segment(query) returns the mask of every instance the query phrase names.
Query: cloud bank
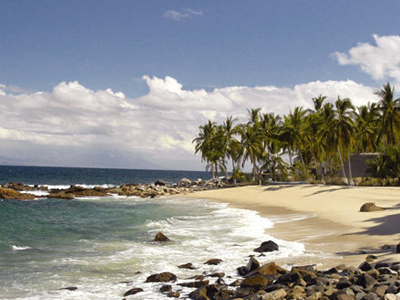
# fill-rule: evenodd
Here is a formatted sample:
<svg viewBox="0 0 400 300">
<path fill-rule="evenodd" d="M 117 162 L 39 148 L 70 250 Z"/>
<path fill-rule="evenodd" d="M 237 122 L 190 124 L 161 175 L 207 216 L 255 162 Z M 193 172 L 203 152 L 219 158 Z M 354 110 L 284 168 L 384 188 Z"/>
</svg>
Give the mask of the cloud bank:
<svg viewBox="0 0 400 300">
<path fill-rule="evenodd" d="M 373 35 L 376 45 L 372 45 L 368 43 L 360 43 L 356 46 L 350 49 L 348 53 L 336 52 L 333 54 L 341 65 L 354 65 L 359 66 L 361 70 L 369 75 L 376 80 L 382 81 L 383 80 L 387 80 L 392 82 L 397 85 L 400 83 L 400 36 L 383 36 Z"/>
<path fill-rule="evenodd" d="M 241 86 L 228 87 L 207 91 L 203 89 L 186 91 L 178 80 L 168 76 L 164 78 L 142 76 L 150 91 L 140 98 L 128 98 L 121 92 L 115 92 L 110 89 L 94 91 L 75 81 L 58 83 L 51 92 L 20 93 L 10 92 L 8 86 L 0 85 L 0 157 L 0 163 L 11 163 L 41 165 L 115 167 L 136 168 L 192 169 L 203 169 L 200 158 L 194 155 L 193 138 L 197 136 L 199 126 L 205 124 L 209 119 L 221 123 L 228 115 L 233 115 L 243 122 L 247 120 L 247 109 L 261 107 L 263 112 L 273 112 L 277 114 L 286 114 L 296 106 L 312 107 L 312 98 L 322 94 L 327 96 L 333 103 L 338 96 L 351 98 L 355 105 L 365 104 L 369 101 L 377 101 L 373 89 L 350 80 L 344 81 L 318 81 L 297 85 L 292 88 L 284 88 L 272 86 L 249 87 Z"/>
</svg>

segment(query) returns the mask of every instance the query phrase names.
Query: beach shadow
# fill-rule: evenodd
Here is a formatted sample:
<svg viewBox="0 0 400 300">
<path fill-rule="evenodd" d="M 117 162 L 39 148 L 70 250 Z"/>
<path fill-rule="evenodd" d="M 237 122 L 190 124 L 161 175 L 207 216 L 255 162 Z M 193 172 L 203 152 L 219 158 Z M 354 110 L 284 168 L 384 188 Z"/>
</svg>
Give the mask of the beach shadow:
<svg viewBox="0 0 400 300">
<path fill-rule="evenodd" d="M 357 233 L 347 234 L 348 235 L 357 235 L 361 234 L 372 235 L 385 235 L 383 236 L 389 235 L 400 234 L 400 213 L 396 213 L 398 214 L 394 214 L 381 217 L 372 218 L 365 221 L 366 222 L 372 222 L 377 225 L 368 228 L 362 231 L 356 232 Z M 395 206 L 390 208 L 385 208 L 385 210 L 400 210 L 400 203 Z"/>
<path fill-rule="evenodd" d="M 270 182 L 263 191 L 276 191 L 290 188 L 301 185 L 305 185 L 307 183 L 303 182 Z"/>
<path fill-rule="evenodd" d="M 351 187 L 345 186 L 338 186 L 334 188 L 331 187 L 333 186 L 326 186 L 326 187 L 324 190 L 322 186 L 321 189 L 321 190 L 315 192 L 307 196 L 308 197 L 320 194 L 329 193 L 335 192 L 341 190 L 349 189 Z"/>
</svg>

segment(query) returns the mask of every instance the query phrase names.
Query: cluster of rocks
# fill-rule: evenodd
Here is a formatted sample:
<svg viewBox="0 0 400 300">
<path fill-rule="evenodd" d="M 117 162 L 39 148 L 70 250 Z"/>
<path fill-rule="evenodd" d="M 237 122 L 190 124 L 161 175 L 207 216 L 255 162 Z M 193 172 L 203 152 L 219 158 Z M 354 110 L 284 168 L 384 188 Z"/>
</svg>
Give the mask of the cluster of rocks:
<svg viewBox="0 0 400 300">
<path fill-rule="evenodd" d="M 224 273 L 205 274 L 194 276 L 182 282 L 175 274 L 168 272 L 154 274 L 147 277 L 146 282 L 158 282 L 163 283 L 159 292 L 169 297 L 180 298 L 179 286 L 193 288 L 189 295 L 182 297 L 197 300 L 276 300 L 281 299 L 290 300 L 294 299 L 315 300 L 400 300 L 400 263 L 386 263 L 382 262 L 374 263 L 376 257 L 369 255 L 366 260 L 358 268 L 341 265 L 325 271 L 318 271 L 312 265 L 291 267 L 290 271 L 281 267 L 272 262 L 261 265 L 254 256 L 251 256 L 246 266 L 242 266 L 236 269 L 241 278 L 228 282 L 231 277 L 225 277 Z M 125 297 L 142 292 L 142 288 L 136 287 L 127 291 L 124 295 Z M 214 259 L 206 262 L 206 264 L 218 264 L 222 260 Z M 191 263 L 177 267 L 194 269 Z M 178 289 L 174 291 L 171 283 L 177 282 Z M 263 245 L 257 248 L 260 252 Z"/>
<path fill-rule="evenodd" d="M 34 186 L 24 185 L 20 183 L 15 183 L 11 182 L 0 186 L 0 199 L 32 200 L 39 197 L 43 197 L 63 199 L 73 199 L 77 197 L 102 197 L 114 194 L 122 196 L 135 196 L 145 198 L 151 197 L 152 198 L 165 195 L 172 195 L 188 193 L 196 191 L 218 188 L 224 186 L 223 182 L 213 179 L 205 181 L 201 179 L 193 181 L 183 177 L 179 182 L 168 186 L 164 181 L 160 180 L 157 181 L 153 184 L 123 184 L 123 185 L 110 188 L 96 187 L 92 188 L 88 188 L 72 185 L 66 189 L 49 189 L 45 186 Z M 49 193 L 44 196 L 37 196 L 32 193 L 36 191 L 41 191 Z"/>
</svg>

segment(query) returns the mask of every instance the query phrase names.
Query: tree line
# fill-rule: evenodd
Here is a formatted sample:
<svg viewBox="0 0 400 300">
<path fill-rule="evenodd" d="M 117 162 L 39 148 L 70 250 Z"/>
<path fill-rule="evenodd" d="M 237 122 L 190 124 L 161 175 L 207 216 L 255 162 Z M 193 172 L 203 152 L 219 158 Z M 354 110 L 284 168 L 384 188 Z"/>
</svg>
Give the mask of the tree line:
<svg viewBox="0 0 400 300">
<path fill-rule="evenodd" d="M 320 95 L 312 99 L 314 108 L 295 107 L 289 114 L 281 116 L 273 113 L 262 113 L 260 108 L 248 109 L 248 122 L 239 124 L 233 116 L 228 116 L 221 125 L 210 120 L 199 128 L 198 136 L 194 138 L 195 152 L 201 154 L 202 161 L 206 162 L 206 170 L 210 171 L 213 177 L 218 178 L 220 172 L 228 177 L 228 160 L 233 169 L 229 171 L 235 183 L 243 177 L 242 170 L 246 163 L 250 163 L 252 167 L 251 178 L 254 182 L 261 181 L 263 174 L 268 174 L 272 180 L 284 180 L 290 177 L 300 180 L 336 181 L 338 171 L 348 184 L 353 184 L 350 156 L 355 153 L 380 153 L 368 163 L 370 176 L 378 178 L 380 184 L 387 183 L 400 182 L 400 99 L 394 99 L 394 88 L 388 83 L 375 93 L 379 98 L 379 102 L 355 107 L 349 98 L 338 98 L 334 103 L 326 102 L 327 96 Z M 347 161 L 348 168 L 344 168 Z"/>
</svg>

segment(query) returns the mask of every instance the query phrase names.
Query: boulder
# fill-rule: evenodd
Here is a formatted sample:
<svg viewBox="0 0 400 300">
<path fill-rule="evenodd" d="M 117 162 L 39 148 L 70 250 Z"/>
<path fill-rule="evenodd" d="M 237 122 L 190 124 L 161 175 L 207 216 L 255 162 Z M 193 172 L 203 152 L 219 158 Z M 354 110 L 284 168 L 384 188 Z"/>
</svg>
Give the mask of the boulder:
<svg viewBox="0 0 400 300">
<path fill-rule="evenodd" d="M 143 289 L 141 288 L 133 288 L 131 289 L 126 292 L 125 292 L 123 296 L 125 297 L 127 296 L 136 294 L 140 292 L 143 292 Z"/>
<path fill-rule="evenodd" d="M 237 268 L 239 275 L 244 276 L 251 272 L 252 271 L 260 267 L 260 263 L 253 257 L 252 256 L 249 260 L 248 264 L 245 266 L 244 266 Z"/>
<path fill-rule="evenodd" d="M 380 211 L 384 210 L 384 208 L 376 206 L 375 203 L 366 203 L 362 205 L 360 209 L 360 212 L 369 212 Z"/>
<path fill-rule="evenodd" d="M 170 241 L 170 239 L 161 232 L 158 232 L 155 237 L 154 240 L 156 242 L 163 242 Z"/>
<path fill-rule="evenodd" d="M 154 184 L 157 186 L 165 186 L 166 185 L 165 181 L 161 180 L 157 180 Z"/>
<path fill-rule="evenodd" d="M 163 273 L 154 274 L 147 277 L 146 282 L 173 282 L 177 280 L 177 276 L 174 274 L 170 272 L 161 272 Z"/>
<path fill-rule="evenodd" d="M 196 281 L 181 283 L 177 284 L 180 286 L 188 287 L 193 288 L 199 288 L 204 286 L 208 286 L 209 285 L 209 281 L 207 280 L 205 281 Z"/>
<path fill-rule="evenodd" d="M 274 242 L 270 240 L 268 241 L 262 242 L 260 246 L 257 248 L 253 250 L 256 252 L 268 252 L 277 251 L 279 250 L 279 246 Z"/>
<path fill-rule="evenodd" d="M 207 261 L 204 263 L 207 265 L 217 265 L 221 263 L 223 261 L 220 259 L 211 259 Z"/>
<path fill-rule="evenodd" d="M 190 270 L 196 269 L 193 265 L 192 263 L 187 263 L 185 264 L 179 265 L 178 268 L 183 269 L 192 269 Z"/>
<path fill-rule="evenodd" d="M 192 181 L 186 178 L 182 178 L 178 183 L 178 187 L 179 186 L 189 187 L 192 183 Z"/>
<path fill-rule="evenodd" d="M 9 188 L 0 188 L 0 199 L 4 199 L 23 200 L 32 200 L 36 198 L 36 196 L 32 194 L 26 193 L 21 193 L 13 189 Z"/>
<path fill-rule="evenodd" d="M 397 243 L 396 249 L 396 253 L 400 253 L 400 242 L 398 245 Z"/>
</svg>

